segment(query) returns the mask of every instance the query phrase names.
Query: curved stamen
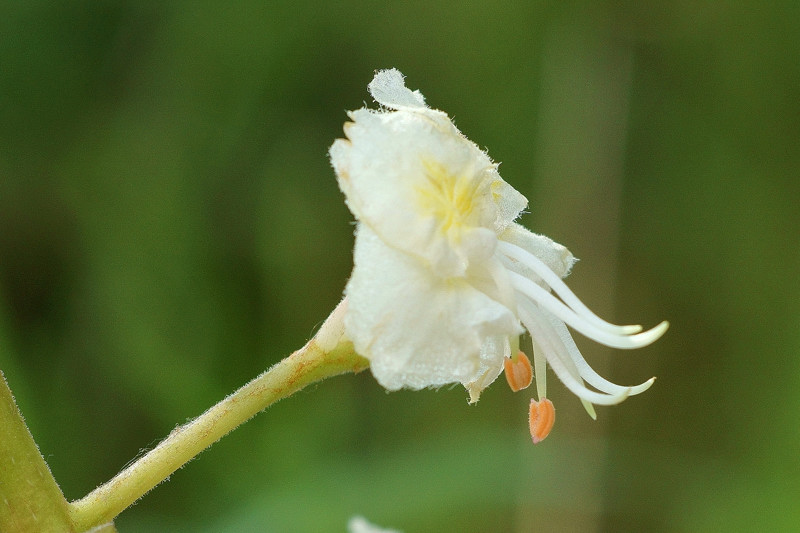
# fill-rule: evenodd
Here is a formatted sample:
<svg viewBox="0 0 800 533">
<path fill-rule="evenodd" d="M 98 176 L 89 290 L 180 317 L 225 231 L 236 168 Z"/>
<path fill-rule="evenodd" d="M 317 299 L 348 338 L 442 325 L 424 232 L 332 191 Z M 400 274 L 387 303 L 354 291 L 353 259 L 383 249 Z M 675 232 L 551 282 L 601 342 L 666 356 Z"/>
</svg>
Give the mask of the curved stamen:
<svg viewBox="0 0 800 533">
<path fill-rule="evenodd" d="M 565 324 L 557 318 L 546 312 L 543 313 L 561 340 L 567 353 L 575 364 L 581 377 L 586 380 L 589 384 L 601 391 L 611 394 L 618 394 L 627 391 L 629 395 L 634 395 L 642 393 L 651 387 L 656 378 L 652 378 L 643 383 L 636 386 L 624 386 L 618 385 L 607 380 L 598 374 L 588 363 L 580 352 L 572 337 L 567 329 Z"/>
<path fill-rule="evenodd" d="M 640 332 L 643 328 L 639 325 L 614 325 L 602 319 L 592 312 L 569 288 L 558 275 L 553 272 L 543 261 L 524 249 L 508 242 L 500 240 L 497 246 L 505 256 L 528 267 L 559 295 L 565 304 L 571 308 L 577 314 L 598 327 L 616 333 L 628 335 Z"/>
<path fill-rule="evenodd" d="M 564 357 L 563 350 L 558 349 L 560 340 L 550 325 L 541 317 L 541 313 L 533 306 L 532 302 L 521 302 L 519 310 L 521 321 L 542 346 L 548 362 L 558 377 L 570 391 L 580 398 L 598 405 L 615 405 L 625 400 L 629 394 L 627 390 L 619 394 L 612 395 L 593 391 L 586 388 L 577 375 L 577 370 L 569 357 Z"/>
<path fill-rule="evenodd" d="M 534 365 L 534 372 L 537 390 L 537 394 L 540 400 L 547 396 L 546 375 L 546 358 L 544 355 L 544 351 L 534 338 L 532 338 Z"/>
<path fill-rule="evenodd" d="M 668 322 L 664 321 L 650 330 L 633 335 L 624 335 L 611 333 L 586 320 L 547 291 L 531 280 L 510 270 L 509 275 L 513 285 L 517 291 L 562 320 L 584 335 L 606 346 L 623 349 L 633 349 L 647 346 L 662 336 L 668 327 Z"/>
</svg>

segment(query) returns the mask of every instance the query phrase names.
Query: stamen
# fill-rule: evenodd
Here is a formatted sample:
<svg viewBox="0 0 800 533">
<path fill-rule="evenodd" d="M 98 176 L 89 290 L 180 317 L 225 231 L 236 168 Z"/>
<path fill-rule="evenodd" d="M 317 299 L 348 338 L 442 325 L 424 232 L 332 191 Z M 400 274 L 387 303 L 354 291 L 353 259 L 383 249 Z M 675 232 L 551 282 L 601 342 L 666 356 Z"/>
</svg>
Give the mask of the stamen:
<svg viewBox="0 0 800 533">
<path fill-rule="evenodd" d="M 530 361 L 524 352 L 518 351 L 515 357 L 504 359 L 505 376 L 510 387 L 513 392 L 517 392 L 528 387 L 531 383 L 533 373 Z"/>
<path fill-rule="evenodd" d="M 546 371 L 547 361 L 543 350 L 536 340 L 532 338 L 533 350 L 535 379 L 536 377 L 537 394 L 540 399 L 547 396 L 546 388 Z"/>
<path fill-rule="evenodd" d="M 544 322 L 540 312 L 532 302 L 522 301 L 519 310 L 520 319 L 531 334 L 541 345 L 551 367 L 558 377 L 571 392 L 580 398 L 597 405 L 614 405 L 620 403 L 626 399 L 630 393 L 628 389 L 624 389 L 616 394 L 599 393 L 586 388 L 581 379 L 578 370 L 572 360 L 566 352 L 564 346 L 549 323 Z"/>
<path fill-rule="evenodd" d="M 572 291 L 557 274 L 552 271 L 544 262 L 523 248 L 502 240 L 498 244 L 498 249 L 509 258 L 514 260 L 529 268 L 547 284 L 563 301 L 568 306 L 577 314 L 596 326 L 612 332 L 628 335 L 640 332 L 643 328 L 639 325 L 614 325 L 602 319 L 591 311 Z"/>
<path fill-rule="evenodd" d="M 546 438 L 550 432 L 554 424 L 555 418 L 555 413 L 554 406 L 550 400 L 546 398 L 542 398 L 538 401 L 531 399 L 529 411 L 529 424 L 531 436 L 534 444 L 537 444 Z"/>
<path fill-rule="evenodd" d="M 526 296 L 540 306 L 565 322 L 584 335 L 600 343 L 611 347 L 623 349 L 633 349 L 647 346 L 662 336 L 668 328 L 668 322 L 664 321 L 650 330 L 633 335 L 624 335 L 611 333 L 607 330 L 602 329 L 577 314 L 570 308 L 536 283 L 513 271 L 508 272 L 513 285 L 518 292 Z"/>
<path fill-rule="evenodd" d="M 650 388 L 655 381 L 654 377 L 639 385 L 630 387 L 622 386 L 610 382 L 601 376 L 589 365 L 580 352 L 564 323 L 559 320 L 548 313 L 544 312 L 544 314 L 561 340 L 567 353 L 575 364 L 581 377 L 600 391 L 612 394 L 618 394 L 627 391 L 629 395 L 634 395 L 639 394 Z"/>
</svg>

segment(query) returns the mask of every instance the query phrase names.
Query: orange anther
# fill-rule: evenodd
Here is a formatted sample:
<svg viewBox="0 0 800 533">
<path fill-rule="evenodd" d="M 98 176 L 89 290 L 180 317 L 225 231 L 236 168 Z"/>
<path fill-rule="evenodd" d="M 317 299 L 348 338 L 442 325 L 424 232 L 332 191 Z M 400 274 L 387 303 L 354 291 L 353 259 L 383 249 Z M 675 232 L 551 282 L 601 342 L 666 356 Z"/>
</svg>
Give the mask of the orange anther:
<svg viewBox="0 0 800 533">
<path fill-rule="evenodd" d="M 530 361 L 523 351 L 518 351 L 516 358 L 506 358 L 504 361 L 505 376 L 510 387 L 514 393 L 527 387 L 531 384 L 533 374 Z"/>
<path fill-rule="evenodd" d="M 555 416 L 555 410 L 551 401 L 547 398 L 543 398 L 539 401 L 531 399 L 529 415 L 529 425 L 533 443 L 537 444 L 546 438 L 550 432 L 554 424 Z"/>
</svg>

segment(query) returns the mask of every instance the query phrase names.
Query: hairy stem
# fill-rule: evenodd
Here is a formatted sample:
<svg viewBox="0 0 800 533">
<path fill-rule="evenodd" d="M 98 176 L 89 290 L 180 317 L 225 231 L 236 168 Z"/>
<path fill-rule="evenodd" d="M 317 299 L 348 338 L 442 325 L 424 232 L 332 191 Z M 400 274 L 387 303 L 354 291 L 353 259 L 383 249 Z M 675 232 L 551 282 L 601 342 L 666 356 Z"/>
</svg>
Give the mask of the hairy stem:
<svg viewBox="0 0 800 533">
<path fill-rule="evenodd" d="M 307 344 L 190 422 L 177 428 L 155 448 L 126 468 L 116 476 L 81 499 L 70 504 L 70 515 L 80 531 L 108 522 L 158 484 L 209 446 L 265 408 L 312 383 L 338 374 L 360 371 L 368 367 L 368 361 L 355 353 L 351 343 L 342 337 L 341 319 L 344 312 L 344 302 L 332 314 L 322 327 L 316 337 Z"/>
</svg>

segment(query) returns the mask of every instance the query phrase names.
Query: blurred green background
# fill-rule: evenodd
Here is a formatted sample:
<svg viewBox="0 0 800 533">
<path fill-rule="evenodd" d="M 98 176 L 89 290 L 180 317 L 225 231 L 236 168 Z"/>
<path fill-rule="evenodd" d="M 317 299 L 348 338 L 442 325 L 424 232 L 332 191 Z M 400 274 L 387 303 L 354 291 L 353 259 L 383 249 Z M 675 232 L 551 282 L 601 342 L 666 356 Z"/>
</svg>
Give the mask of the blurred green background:
<svg viewBox="0 0 800 533">
<path fill-rule="evenodd" d="M 795 531 L 800 529 L 800 96 L 800 2 L 364 2 L 109 2 L 8 1 L 0 6 L 0 365 L 56 478 L 68 499 L 80 498 L 158 440 L 305 342 L 338 301 L 351 267 L 352 221 L 327 160 L 326 149 L 340 133 L 346 110 L 373 104 L 365 88 L 376 68 L 399 67 L 433 106 L 449 112 L 463 132 L 501 162 L 501 175 L 531 200 L 524 224 L 565 244 L 582 260 L 567 281 L 589 306 L 616 322 L 673 325 L 663 340 L 639 352 L 614 352 L 577 338 L 588 360 L 611 380 L 632 385 L 657 374 L 653 389 L 589 420 L 579 403 L 551 375 L 550 393 L 559 413 L 553 433 L 543 444 L 532 447 L 525 422 L 531 390 L 513 395 L 501 379 L 470 407 L 463 388 L 386 394 L 368 373 L 331 379 L 275 406 L 231 434 L 117 518 L 120 532 L 342 531 L 354 513 L 407 533 L 453 531 Z"/>
</svg>

